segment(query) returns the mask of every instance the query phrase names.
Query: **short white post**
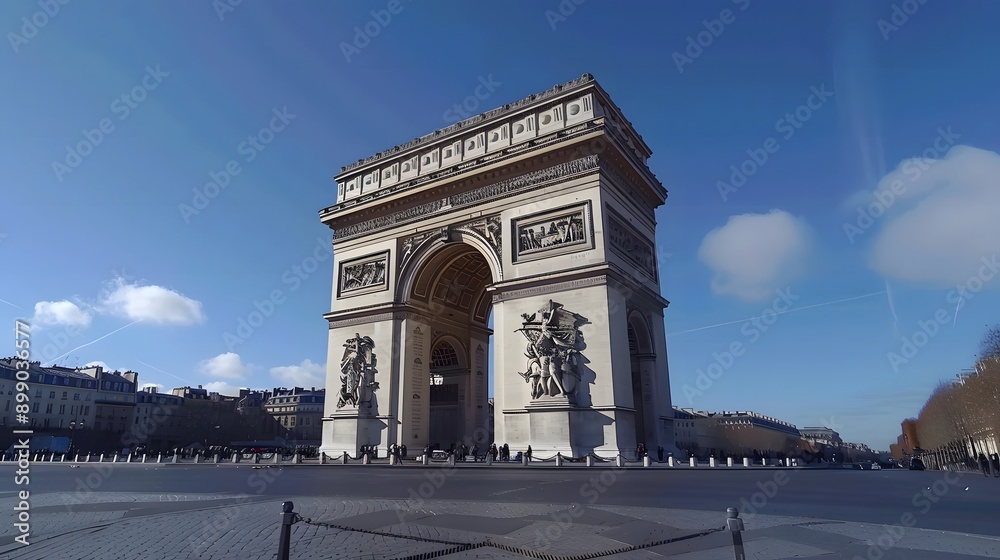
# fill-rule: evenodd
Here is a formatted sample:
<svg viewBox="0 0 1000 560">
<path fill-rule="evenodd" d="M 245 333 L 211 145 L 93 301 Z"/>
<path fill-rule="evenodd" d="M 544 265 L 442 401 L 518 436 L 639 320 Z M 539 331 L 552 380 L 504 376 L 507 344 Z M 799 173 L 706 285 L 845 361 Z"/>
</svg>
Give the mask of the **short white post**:
<svg viewBox="0 0 1000 560">
<path fill-rule="evenodd" d="M 619 454 L 616 458 L 616 466 L 619 467 L 623 467 L 624 465 L 624 461 L 623 457 Z"/>
<path fill-rule="evenodd" d="M 557 453 L 555 460 L 555 467 L 559 467 L 563 466 L 563 458 L 561 454 L 562 453 Z"/>
<path fill-rule="evenodd" d="M 594 458 L 592 455 L 588 455 L 586 459 L 586 466 L 589 467 L 593 467 L 594 465 Z"/>
<path fill-rule="evenodd" d="M 744 457 L 743 460 L 743 466 L 745 467 L 749 467 L 751 466 L 750 459 L 749 457 Z"/>
<path fill-rule="evenodd" d="M 692 467 L 697 467 L 698 461 L 696 457 L 692 456 L 689 460 L 689 466 Z"/>
<path fill-rule="evenodd" d="M 733 467 L 733 459 L 732 457 L 728 457 L 727 460 L 727 466 L 729 467 Z"/>
<path fill-rule="evenodd" d="M 650 467 L 651 465 L 651 461 L 650 457 L 647 455 L 643 457 L 643 467 Z"/>
<path fill-rule="evenodd" d="M 709 465 L 711 468 L 715 468 L 717 465 L 716 458 L 713 456 L 711 456 L 709 461 Z"/>
<path fill-rule="evenodd" d="M 674 467 L 675 465 L 675 459 L 672 454 L 668 458 L 668 466 L 670 467 Z"/>
</svg>

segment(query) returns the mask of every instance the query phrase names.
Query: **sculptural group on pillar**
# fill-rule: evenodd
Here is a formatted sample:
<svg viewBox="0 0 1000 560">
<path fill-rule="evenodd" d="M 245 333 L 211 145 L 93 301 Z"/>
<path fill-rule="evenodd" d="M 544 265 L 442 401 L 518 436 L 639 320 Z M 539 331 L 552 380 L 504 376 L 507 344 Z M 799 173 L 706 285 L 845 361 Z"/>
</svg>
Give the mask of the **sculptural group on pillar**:
<svg viewBox="0 0 1000 560">
<path fill-rule="evenodd" d="M 367 336 L 362 337 L 358 332 L 355 337 L 348 339 L 344 345 L 345 349 L 341 364 L 341 386 L 337 408 L 341 408 L 348 404 L 356 407 L 363 403 L 367 403 L 371 407 L 371 398 L 363 399 L 365 388 L 373 392 L 379 388 L 378 382 L 374 380 L 376 360 L 373 350 L 375 345 L 373 340 Z"/>
<path fill-rule="evenodd" d="M 523 322 L 522 328 L 518 329 L 528 340 L 525 355 L 528 359 L 526 371 L 517 373 L 530 385 L 531 398 L 536 400 L 548 397 L 562 397 L 572 399 L 579 384 L 580 347 L 582 343 L 578 326 L 581 321 L 581 317 L 565 310 L 561 304 L 549 300 L 548 305 L 534 314 L 522 314 Z"/>
</svg>

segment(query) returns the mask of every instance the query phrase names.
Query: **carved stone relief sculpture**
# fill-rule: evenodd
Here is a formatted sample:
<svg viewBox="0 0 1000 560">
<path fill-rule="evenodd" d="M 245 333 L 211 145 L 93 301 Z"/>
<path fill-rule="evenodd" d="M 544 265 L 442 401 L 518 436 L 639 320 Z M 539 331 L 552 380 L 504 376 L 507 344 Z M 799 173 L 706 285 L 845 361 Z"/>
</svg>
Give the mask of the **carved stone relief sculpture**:
<svg viewBox="0 0 1000 560">
<path fill-rule="evenodd" d="M 368 336 L 361 337 L 357 332 L 354 338 L 348 339 L 344 345 L 345 349 L 341 364 L 341 387 L 337 406 L 338 410 L 348 405 L 358 407 L 362 404 L 366 404 L 371 407 L 371 393 L 379 389 L 379 383 L 374 378 L 376 371 L 376 358 L 373 352 L 374 348 L 374 341 Z"/>
<path fill-rule="evenodd" d="M 531 398 L 537 400 L 560 398 L 573 402 L 580 380 L 580 352 L 583 346 L 582 336 L 578 328 L 583 321 L 582 317 L 563 308 L 562 304 L 549 300 L 547 306 L 532 314 L 522 314 L 523 326 L 516 332 L 521 332 L 528 341 L 525 353 L 527 360 L 526 372 L 517 372 L 529 385 Z"/>
</svg>

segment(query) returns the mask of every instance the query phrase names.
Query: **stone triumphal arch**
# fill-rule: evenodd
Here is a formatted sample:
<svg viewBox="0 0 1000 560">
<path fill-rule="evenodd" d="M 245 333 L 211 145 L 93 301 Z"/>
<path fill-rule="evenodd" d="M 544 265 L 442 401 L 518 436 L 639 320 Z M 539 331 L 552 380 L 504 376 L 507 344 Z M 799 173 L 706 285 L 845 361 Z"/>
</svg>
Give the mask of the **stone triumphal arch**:
<svg viewBox="0 0 1000 560">
<path fill-rule="evenodd" d="M 508 443 L 515 452 L 531 445 L 538 456 L 611 454 L 633 450 L 638 442 L 673 450 L 674 440 L 663 314 L 668 302 L 660 296 L 654 209 L 666 201 L 666 191 L 646 165 L 650 150 L 593 77 L 587 76 L 453 125 L 342 168 L 337 178 L 337 202 L 321 211 L 321 220 L 334 231 L 335 262 L 332 310 L 324 316 L 329 321 L 329 350 L 322 450 L 331 455 L 395 443 L 416 451 L 427 445 Z M 488 402 L 490 335 L 494 337 L 494 407 Z"/>
</svg>

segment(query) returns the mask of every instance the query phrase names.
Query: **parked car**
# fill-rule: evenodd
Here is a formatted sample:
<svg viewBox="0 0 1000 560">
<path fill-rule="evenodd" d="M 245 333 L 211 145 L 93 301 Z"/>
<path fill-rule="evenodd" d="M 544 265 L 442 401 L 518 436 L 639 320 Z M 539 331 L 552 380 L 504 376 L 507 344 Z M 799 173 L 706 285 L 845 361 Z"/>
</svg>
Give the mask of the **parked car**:
<svg viewBox="0 0 1000 560">
<path fill-rule="evenodd" d="M 911 459 L 909 469 L 912 470 L 918 470 L 922 471 L 926 469 L 921 459 L 917 458 Z"/>
</svg>

